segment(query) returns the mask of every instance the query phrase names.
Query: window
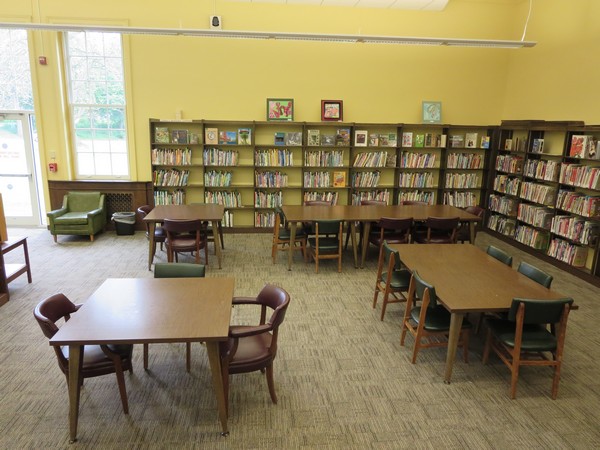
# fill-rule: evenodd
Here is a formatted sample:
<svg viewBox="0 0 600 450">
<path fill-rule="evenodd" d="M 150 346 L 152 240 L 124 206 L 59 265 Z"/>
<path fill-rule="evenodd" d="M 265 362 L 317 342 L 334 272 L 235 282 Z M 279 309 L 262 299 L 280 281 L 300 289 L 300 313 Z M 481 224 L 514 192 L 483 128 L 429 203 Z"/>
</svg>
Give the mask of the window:
<svg viewBox="0 0 600 450">
<path fill-rule="evenodd" d="M 75 141 L 76 174 L 78 178 L 129 178 L 129 170 L 126 125 L 126 110 L 121 35 L 114 33 L 84 32 L 67 32 L 66 37 L 66 61 L 73 134 Z"/>
<path fill-rule="evenodd" d="M 9 111 L 33 111 L 33 104 L 32 89 L 27 36 L 27 32 L 24 30 L 0 29 L 0 110 Z"/>
</svg>

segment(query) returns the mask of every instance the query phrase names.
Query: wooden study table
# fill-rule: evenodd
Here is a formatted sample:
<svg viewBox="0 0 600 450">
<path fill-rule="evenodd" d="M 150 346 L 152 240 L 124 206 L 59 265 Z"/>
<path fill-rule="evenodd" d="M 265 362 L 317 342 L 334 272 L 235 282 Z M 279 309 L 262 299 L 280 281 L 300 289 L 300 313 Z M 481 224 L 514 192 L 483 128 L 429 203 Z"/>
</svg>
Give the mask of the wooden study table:
<svg viewBox="0 0 600 450">
<path fill-rule="evenodd" d="M 156 279 L 152 278 L 130 279 L 107 279 L 49 341 L 51 346 L 69 346 L 69 413 L 70 439 L 73 443 L 77 437 L 77 432 L 80 389 L 78 379 L 83 357 L 82 345 L 163 343 L 176 342 L 206 342 L 213 383 L 217 397 L 218 411 L 223 435 L 228 433 L 226 402 L 221 374 L 219 343 L 228 339 L 234 284 L 234 278 L 200 278 Z"/>
<path fill-rule="evenodd" d="M 367 252 L 369 235 L 371 222 L 377 222 L 381 217 L 400 218 L 412 217 L 416 221 L 424 221 L 429 217 L 459 217 L 460 221 L 470 223 L 471 242 L 474 242 L 475 234 L 475 225 L 481 218 L 456 207 L 445 205 L 348 205 L 323 206 L 283 205 L 282 209 L 287 221 L 291 224 L 290 230 L 291 242 L 294 242 L 298 222 L 309 222 L 319 220 L 336 220 L 351 221 L 351 236 L 354 253 L 355 267 L 358 267 L 355 233 L 355 222 L 363 222 L 363 233 L 360 268 L 364 267 Z M 293 249 L 291 245 L 288 255 L 288 270 L 291 270 Z"/>
<path fill-rule="evenodd" d="M 450 383 L 457 347 L 459 334 L 465 314 L 473 312 L 481 313 L 509 311 L 513 298 L 546 299 L 558 299 L 566 296 L 546 288 L 489 255 L 472 244 L 395 244 L 390 246 L 399 251 L 401 261 L 411 271 L 416 270 L 422 278 L 435 287 L 439 301 L 451 314 L 451 321 L 444 379 L 446 383 Z"/>
<path fill-rule="evenodd" d="M 0 242 L 0 307 L 9 300 L 8 284 L 23 274 L 27 273 L 28 283 L 32 283 L 32 277 L 28 251 L 27 238 L 25 237 Z M 23 263 L 7 264 L 4 261 L 4 255 L 13 250 L 14 250 L 20 247 L 23 251 Z"/>
<path fill-rule="evenodd" d="M 166 219 L 181 220 L 199 220 L 211 222 L 213 234 L 215 250 L 217 255 L 219 269 L 222 269 L 222 258 L 221 245 L 218 230 L 219 222 L 223 219 L 224 211 L 224 206 L 216 204 L 196 204 L 192 205 L 159 205 L 153 208 L 151 212 L 144 217 L 143 221 L 149 223 L 149 247 L 148 270 L 151 270 L 151 266 L 153 261 L 154 235 L 156 224 L 162 222 Z"/>
</svg>

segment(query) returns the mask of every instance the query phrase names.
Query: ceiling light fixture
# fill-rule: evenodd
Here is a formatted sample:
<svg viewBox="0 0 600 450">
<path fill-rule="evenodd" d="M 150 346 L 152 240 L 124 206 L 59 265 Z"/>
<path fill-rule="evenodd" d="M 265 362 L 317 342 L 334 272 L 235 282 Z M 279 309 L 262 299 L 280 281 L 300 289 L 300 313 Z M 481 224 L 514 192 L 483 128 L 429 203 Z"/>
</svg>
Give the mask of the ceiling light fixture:
<svg viewBox="0 0 600 450">
<path fill-rule="evenodd" d="M 159 28 L 94 25 L 26 23 L 0 22 L 0 28 L 21 29 L 62 32 L 66 31 L 77 32 L 111 32 L 123 34 L 162 35 L 243 39 L 268 39 L 314 41 L 374 44 L 427 45 L 437 46 L 442 45 L 455 46 L 499 48 L 517 48 L 532 47 L 536 45 L 535 41 L 490 40 L 422 37 L 360 35 L 276 32 L 205 29 Z"/>
</svg>

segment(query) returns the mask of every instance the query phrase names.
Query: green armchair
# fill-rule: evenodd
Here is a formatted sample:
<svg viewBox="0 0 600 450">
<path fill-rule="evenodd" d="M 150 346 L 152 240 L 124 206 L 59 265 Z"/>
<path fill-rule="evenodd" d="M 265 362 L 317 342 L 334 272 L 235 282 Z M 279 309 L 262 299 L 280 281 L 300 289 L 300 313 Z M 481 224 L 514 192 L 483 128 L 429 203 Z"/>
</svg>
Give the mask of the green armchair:
<svg viewBox="0 0 600 450">
<path fill-rule="evenodd" d="M 105 204 L 105 195 L 98 192 L 68 192 L 63 199 L 62 208 L 46 213 L 49 220 L 49 228 L 55 242 L 57 242 L 57 235 L 89 235 L 92 242 L 94 239 L 94 235 L 98 232 L 104 230 L 107 222 L 107 214 Z"/>
</svg>

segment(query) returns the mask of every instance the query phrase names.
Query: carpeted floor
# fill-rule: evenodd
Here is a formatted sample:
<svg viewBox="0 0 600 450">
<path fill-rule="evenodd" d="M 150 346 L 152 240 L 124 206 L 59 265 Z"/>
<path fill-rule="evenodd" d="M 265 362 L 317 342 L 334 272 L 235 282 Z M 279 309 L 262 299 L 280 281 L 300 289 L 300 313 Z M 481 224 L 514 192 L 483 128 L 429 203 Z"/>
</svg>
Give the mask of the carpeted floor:
<svg viewBox="0 0 600 450">
<path fill-rule="evenodd" d="M 515 401 L 508 398 L 509 371 L 494 357 L 488 366 L 481 365 L 481 338 L 473 339 L 469 365 L 457 359 L 451 385 L 443 384 L 445 349 L 423 350 L 415 366 L 409 360 L 412 340 L 408 337 L 406 349 L 398 344 L 403 305 L 390 305 L 384 322 L 379 321 L 379 311 L 371 308 L 376 265 L 376 250 L 372 247 L 366 269 L 354 269 L 348 250 L 341 275 L 337 273 L 335 261 L 323 261 L 319 275 L 296 254 L 292 272 L 287 271 L 283 252 L 274 266 L 270 259 L 270 234 L 225 235 L 223 270 L 219 270 L 212 254 L 207 277 L 232 276 L 236 278 L 236 295 L 255 295 L 267 281 L 285 287 L 293 299 L 281 329 L 279 353 L 275 363 L 275 381 L 280 403 L 272 405 L 264 376 L 256 373 L 231 377 L 229 437 L 220 437 L 214 395 L 204 346 L 193 345 L 192 372 L 186 374 L 184 344 L 151 345 L 149 372 L 143 371 L 140 345 L 134 349 L 134 373 L 125 375 L 131 414 L 123 415 L 114 376 L 86 380 L 81 399 L 78 443 L 68 445 L 68 399 L 65 379 L 58 368 L 54 354 L 31 314 L 38 300 L 60 291 L 76 302 L 83 302 L 108 277 L 152 277 L 147 268 L 147 242 L 143 233 L 125 237 L 103 232 L 93 244 L 84 238 L 61 236 L 57 245 L 45 229 L 10 229 L 10 237 L 28 235 L 34 283 L 30 285 L 24 276 L 10 284 L 11 301 L 0 308 L 0 379 L 2 395 L 0 413 L 0 448 L 13 449 L 63 448 L 168 449 L 176 448 L 229 449 L 376 449 L 427 448 L 437 449 L 600 448 L 600 294 L 600 290 L 481 232 L 476 244 L 484 249 L 491 242 L 515 256 L 514 268 L 524 259 L 554 274 L 553 289 L 574 298 L 581 308 L 571 314 L 567 334 L 566 353 L 558 400 L 550 400 L 551 372 L 546 368 L 523 368 Z M 247 321 L 250 316 L 235 308 L 233 321 Z M 7 255 L 7 262 L 19 260 L 18 251 Z M 157 251 L 157 261 L 166 261 L 165 252 Z"/>
</svg>

